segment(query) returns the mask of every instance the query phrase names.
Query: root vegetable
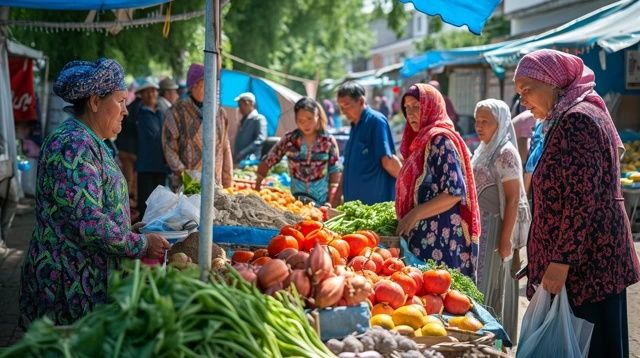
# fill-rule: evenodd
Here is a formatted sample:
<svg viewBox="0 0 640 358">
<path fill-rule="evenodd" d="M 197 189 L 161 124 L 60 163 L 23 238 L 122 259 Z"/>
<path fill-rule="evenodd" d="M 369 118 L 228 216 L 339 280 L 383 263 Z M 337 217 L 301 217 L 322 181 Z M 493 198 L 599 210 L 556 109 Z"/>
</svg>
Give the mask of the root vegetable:
<svg viewBox="0 0 640 358">
<path fill-rule="evenodd" d="M 288 267 L 284 261 L 277 259 L 273 259 L 262 266 L 262 267 L 258 273 L 258 283 L 261 288 L 266 289 L 276 284 L 282 285 L 289 275 L 289 271 Z"/>
<path fill-rule="evenodd" d="M 342 299 L 344 289 L 345 281 L 345 276 L 336 276 L 327 279 L 321 282 L 316 291 L 315 296 L 315 303 L 318 308 L 323 308 L 333 306 L 337 303 Z"/>
</svg>

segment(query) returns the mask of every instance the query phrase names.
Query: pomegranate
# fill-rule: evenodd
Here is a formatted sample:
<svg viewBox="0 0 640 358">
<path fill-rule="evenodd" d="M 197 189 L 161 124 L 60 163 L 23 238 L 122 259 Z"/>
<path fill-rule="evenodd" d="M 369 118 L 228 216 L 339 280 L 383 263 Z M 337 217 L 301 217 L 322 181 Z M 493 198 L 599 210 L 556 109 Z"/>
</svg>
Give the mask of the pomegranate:
<svg viewBox="0 0 640 358">
<path fill-rule="evenodd" d="M 364 256 L 356 256 L 350 261 L 349 265 L 353 270 L 357 272 L 360 271 L 365 270 L 374 271 L 375 273 L 376 267 L 375 263 Z"/>
<path fill-rule="evenodd" d="M 423 288 L 425 293 L 430 294 L 442 294 L 446 293 L 449 289 L 451 282 L 451 276 L 448 271 L 441 269 L 431 269 L 423 273 Z"/>
<path fill-rule="evenodd" d="M 455 315 L 463 315 L 467 313 L 472 307 L 471 300 L 467 296 L 456 290 L 450 290 L 446 295 L 444 299 L 444 309 L 448 312 Z"/>
<path fill-rule="evenodd" d="M 376 302 L 382 302 L 387 303 L 395 309 L 403 305 L 406 300 L 406 296 L 401 286 L 391 280 L 383 279 L 378 282 L 375 286 L 375 294 Z"/>
<path fill-rule="evenodd" d="M 392 257 L 384 261 L 383 265 L 383 269 L 382 271 L 384 275 L 391 276 L 394 272 L 401 271 L 405 266 L 403 261 L 398 258 L 396 258 Z"/>
<path fill-rule="evenodd" d="M 429 294 L 427 294 L 421 297 L 424 302 L 424 306 L 428 314 L 439 314 L 441 311 L 443 307 L 443 300 L 441 296 L 439 295 Z"/>
<path fill-rule="evenodd" d="M 390 278 L 393 281 L 399 284 L 403 289 L 406 295 L 410 298 L 415 295 L 417 289 L 417 285 L 414 279 L 410 276 L 405 273 L 397 271 L 393 273 Z"/>
</svg>

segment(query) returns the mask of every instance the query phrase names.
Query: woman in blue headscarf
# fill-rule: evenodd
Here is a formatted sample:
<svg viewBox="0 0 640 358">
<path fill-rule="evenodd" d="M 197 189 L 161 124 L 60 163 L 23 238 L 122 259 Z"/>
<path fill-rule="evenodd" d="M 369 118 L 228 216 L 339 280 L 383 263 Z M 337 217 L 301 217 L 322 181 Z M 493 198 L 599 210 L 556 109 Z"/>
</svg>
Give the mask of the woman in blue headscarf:
<svg viewBox="0 0 640 358">
<path fill-rule="evenodd" d="M 36 195 L 36 226 L 22 267 L 20 308 L 24 325 L 41 316 L 48 316 L 57 324 L 71 324 L 98 304 L 106 301 L 108 272 L 124 258 L 161 257 L 170 244 L 159 234 L 136 234 L 131 227 L 127 183 L 103 140 L 116 136 L 121 130 L 122 119 L 127 113 L 126 105 L 127 95 L 122 67 L 114 60 L 100 58 L 97 62 L 72 61 L 63 68 L 54 85 L 54 93 L 73 105 L 65 109 L 73 115 L 64 122 L 44 141 L 38 168 Z"/>
</svg>

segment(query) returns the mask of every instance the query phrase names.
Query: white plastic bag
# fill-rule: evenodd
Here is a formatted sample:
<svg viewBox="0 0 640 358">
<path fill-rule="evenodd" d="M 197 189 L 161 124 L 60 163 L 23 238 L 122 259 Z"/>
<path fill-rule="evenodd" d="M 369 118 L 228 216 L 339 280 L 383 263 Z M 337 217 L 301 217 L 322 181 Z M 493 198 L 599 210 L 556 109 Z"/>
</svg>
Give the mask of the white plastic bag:
<svg viewBox="0 0 640 358">
<path fill-rule="evenodd" d="M 147 223 L 147 224 L 165 214 L 175 208 L 179 200 L 179 196 L 166 187 L 159 184 L 150 195 L 146 202 L 147 206 L 142 222 Z"/>
<path fill-rule="evenodd" d="M 141 230 L 143 233 L 150 232 L 183 231 L 187 231 L 191 232 L 197 229 L 199 222 L 200 208 L 195 206 L 189 199 L 188 197 L 182 194 L 179 194 L 178 202 L 173 209 L 154 219 L 147 223 Z"/>
<path fill-rule="evenodd" d="M 548 358 L 552 357 L 565 358 L 587 358 L 594 325 L 586 320 L 575 317 L 569 304 L 565 286 L 552 302 L 551 295 L 540 285 L 536 291 L 524 315 L 516 358 Z"/>
</svg>

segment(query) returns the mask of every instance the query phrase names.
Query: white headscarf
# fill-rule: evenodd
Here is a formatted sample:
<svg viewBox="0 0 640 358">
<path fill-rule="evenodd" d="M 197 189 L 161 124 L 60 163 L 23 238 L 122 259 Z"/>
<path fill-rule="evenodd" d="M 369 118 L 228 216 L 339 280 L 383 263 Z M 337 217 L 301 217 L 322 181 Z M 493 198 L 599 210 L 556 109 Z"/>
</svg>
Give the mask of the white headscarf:
<svg viewBox="0 0 640 358">
<path fill-rule="evenodd" d="M 516 150 L 518 150 L 515 131 L 511 121 L 511 112 L 509 106 L 503 101 L 495 99 L 486 99 L 477 103 L 474 112 L 474 118 L 479 108 L 483 107 L 490 110 L 498 125 L 497 129 L 489 143 L 481 142 L 475 151 L 471 161 L 472 166 L 488 167 L 492 162 L 492 158 L 497 151 L 510 141 Z"/>
<path fill-rule="evenodd" d="M 473 168 L 477 167 L 494 168 L 496 158 L 495 154 L 510 142 L 518 153 L 515 130 L 511 121 L 511 114 L 509 106 L 503 101 L 495 99 L 487 99 L 477 103 L 474 113 L 474 118 L 478 109 L 482 107 L 488 108 L 491 112 L 498 125 L 496 131 L 488 144 L 481 142 L 479 146 L 475 151 L 471 161 Z M 522 175 L 518 177 L 520 189 L 520 197 L 516 221 L 511 237 L 513 248 L 516 249 L 526 246 L 529 227 L 531 220 L 531 215 L 524 187 L 523 179 Z M 502 185 L 497 185 L 500 199 L 500 210 L 501 216 L 504 216 L 505 201 L 503 189 Z M 519 155 L 516 155 L 517 165 L 522 168 Z"/>
</svg>

